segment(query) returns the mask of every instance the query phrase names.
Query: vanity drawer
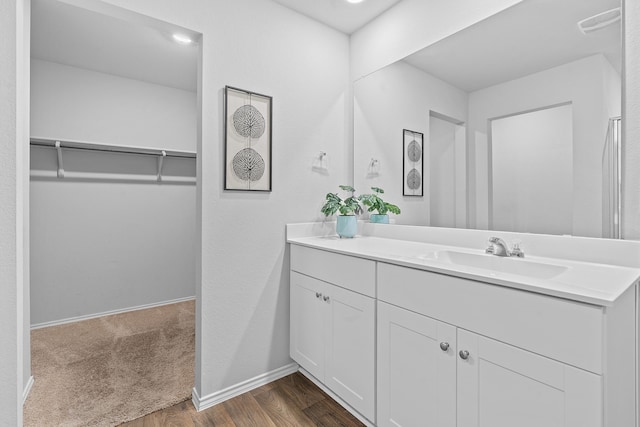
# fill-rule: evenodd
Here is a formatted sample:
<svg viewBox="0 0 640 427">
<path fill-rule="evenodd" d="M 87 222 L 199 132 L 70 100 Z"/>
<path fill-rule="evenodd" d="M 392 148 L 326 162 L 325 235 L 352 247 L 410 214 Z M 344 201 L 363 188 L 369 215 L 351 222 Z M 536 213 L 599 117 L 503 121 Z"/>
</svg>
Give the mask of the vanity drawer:
<svg viewBox="0 0 640 427">
<path fill-rule="evenodd" d="M 296 245 L 291 245 L 291 269 L 298 272 L 341 287 L 375 298 L 375 276 L 376 266 L 374 261 Z"/>
<path fill-rule="evenodd" d="M 483 335 L 598 374 L 603 374 L 603 339 L 604 313 L 601 307 L 466 279 L 378 262 L 378 299 L 386 302 Z"/>
</svg>

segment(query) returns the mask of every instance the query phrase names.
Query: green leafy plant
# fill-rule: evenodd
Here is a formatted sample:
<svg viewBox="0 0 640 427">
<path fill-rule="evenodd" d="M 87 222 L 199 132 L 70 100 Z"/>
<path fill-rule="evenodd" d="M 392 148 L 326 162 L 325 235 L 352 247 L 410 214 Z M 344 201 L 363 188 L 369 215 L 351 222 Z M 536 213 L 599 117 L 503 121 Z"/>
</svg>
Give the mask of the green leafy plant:
<svg viewBox="0 0 640 427">
<path fill-rule="evenodd" d="M 400 208 L 393 204 L 384 201 L 379 195 L 384 193 L 384 189 L 377 187 L 371 187 L 374 193 L 370 194 L 364 194 L 359 196 L 359 200 L 368 208 L 367 211 L 370 212 L 377 211 L 379 215 L 384 215 L 390 212 L 396 214 L 400 214 L 401 212 Z"/>
<path fill-rule="evenodd" d="M 337 193 L 328 193 L 326 196 L 326 202 L 320 211 L 326 216 L 330 216 L 338 212 L 342 215 L 357 215 L 362 213 L 362 208 L 358 199 L 354 194 L 356 190 L 352 187 L 347 185 L 340 185 L 339 187 L 344 191 L 351 193 L 351 195 L 343 200 Z"/>
</svg>

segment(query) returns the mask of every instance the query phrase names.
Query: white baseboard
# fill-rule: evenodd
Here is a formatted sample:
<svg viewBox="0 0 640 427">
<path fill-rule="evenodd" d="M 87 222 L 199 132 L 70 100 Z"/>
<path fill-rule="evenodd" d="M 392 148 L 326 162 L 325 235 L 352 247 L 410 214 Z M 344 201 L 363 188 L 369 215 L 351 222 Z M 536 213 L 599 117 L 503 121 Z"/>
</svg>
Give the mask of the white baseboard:
<svg viewBox="0 0 640 427">
<path fill-rule="evenodd" d="M 29 379 L 24 387 L 23 394 L 23 406 L 26 401 L 29 395 L 31 390 L 34 383 L 34 377 L 30 375 Z"/>
<path fill-rule="evenodd" d="M 40 323 L 31 325 L 31 330 L 60 325 L 85 320 L 96 318 L 104 316 L 117 314 L 162 306 L 186 301 L 195 300 L 195 296 L 190 296 L 162 302 L 146 304 L 137 306 L 91 314 L 58 320 Z"/>
<path fill-rule="evenodd" d="M 295 362 L 275 370 L 262 374 L 253 378 L 208 395 L 200 397 L 195 387 L 192 392 L 192 401 L 197 411 L 201 411 L 252 390 L 266 384 L 286 376 L 294 373 L 298 371 L 298 366 Z"/>
<path fill-rule="evenodd" d="M 339 404 L 360 421 L 367 427 L 376 427 L 373 423 L 363 416 L 347 403 L 307 371 L 300 367 L 299 371 L 302 374 L 316 385 L 323 391 L 328 394 L 331 398 Z"/>
</svg>

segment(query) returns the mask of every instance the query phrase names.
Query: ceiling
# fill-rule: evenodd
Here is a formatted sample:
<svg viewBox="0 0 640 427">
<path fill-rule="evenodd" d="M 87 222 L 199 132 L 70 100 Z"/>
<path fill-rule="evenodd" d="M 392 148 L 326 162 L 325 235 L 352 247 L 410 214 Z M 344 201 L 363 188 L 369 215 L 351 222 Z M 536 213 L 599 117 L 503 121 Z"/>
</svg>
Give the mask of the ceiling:
<svg viewBox="0 0 640 427">
<path fill-rule="evenodd" d="M 272 0 L 286 7 L 327 25 L 347 34 L 351 34 L 369 22 L 400 1 L 401 0 L 364 0 L 363 2 L 355 4 L 349 3 L 345 0 Z"/>
<path fill-rule="evenodd" d="M 506 10 L 443 40 L 409 57 L 406 61 L 466 91 L 471 91 L 540 71 L 599 52 L 603 52 L 618 71 L 621 67 L 621 29 L 619 23 L 584 36 L 577 28 L 577 22 L 592 15 L 619 6 L 619 0 L 526 0 Z M 191 91 L 196 91 L 198 45 L 186 46 L 175 43 L 171 37 L 173 32 L 180 31 L 198 39 L 199 35 L 166 23 L 148 18 L 127 20 L 112 17 L 58 1 L 46 0 L 32 0 L 32 57 Z M 272 0 L 278 3 L 346 33 L 351 33 L 399 2 L 401 0 L 367 0 L 358 4 L 351 4 L 343 0 Z"/>
<path fill-rule="evenodd" d="M 194 37 L 198 35 L 175 26 L 145 17 L 143 25 L 132 20 L 119 19 L 61 2 L 48 0 L 32 0 L 31 56 L 35 58 L 172 87 L 196 92 L 198 45 L 180 45 L 172 40 L 172 33 L 177 32 Z"/>
<path fill-rule="evenodd" d="M 120 19 L 62 2 L 51 0 L 33 0 L 31 10 L 32 16 L 31 55 L 35 58 L 105 73 L 196 92 L 197 80 L 197 61 L 198 49 L 196 45 L 186 46 L 175 43 L 172 39 L 172 33 L 177 32 L 185 33 L 197 39 L 199 35 L 164 22 L 145 17 L 138 19 Z M 273 0 L 284 6 L 348 34 L 356 30 L 401 0 L 367 0 L 359 4 L 351 4 L 343 0 Z"/>
<path fill-rule="evenodd" d="M 578 29 L 577 22 L 594 15 L 620 6 L 620 0 L 526 0 L 512 7 L 428 47 L 405 59 L 409 63 L 465 91 L 470 92 L 547 69 L 598 53 L 603 53 L 619 74 L 621 70 L 621 26 L 620 22 L 585 35 Z"/>
</svg>

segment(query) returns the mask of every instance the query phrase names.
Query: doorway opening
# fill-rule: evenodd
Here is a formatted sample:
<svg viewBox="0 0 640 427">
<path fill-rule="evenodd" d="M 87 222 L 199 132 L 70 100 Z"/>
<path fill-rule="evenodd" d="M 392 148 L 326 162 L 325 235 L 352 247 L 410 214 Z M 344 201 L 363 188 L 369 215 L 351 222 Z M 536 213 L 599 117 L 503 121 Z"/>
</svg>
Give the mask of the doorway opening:
<svg viewBox="0 0 640 427">
<path fill-rule="evenodd" d="M 554 234 L 573 234 L 573 193 L 574 189 L 573 110 L 571 102 L 490 120 L 490 154 L 489 152 L 490 229 L 508 231 Z"/>
<path fill-rule="evenodd" d="M 428 148 L 425 152 L 425 162 L 429 167 L 428 179 L 430 218 L 429 226 L 457 228 L 466 227 L 467 219 L 466 196 L 466 128 L 464 122 L 434 111 L 430 111 L 429 118 L 429 141 Z"/>
<path fill-rule="evenodd" d="M 25 423 L 38 422 L 30 408 L 39 395 L 62 399 L 67 388 L 81 400 L 64 402 L 60 412 L 78 412 L 78 416 L 111 418 L 107 407 L 101 415 L 89 412 L 108 400 L 103 393 L 120 406 L 112 411 L 121 413 L 143 397 L 151 401 L 168 394 L 158 386 L 174 374 L 184 393 L 163 405 L 190 397 L 193 379 L 196 279 L 196 156 L 199 120 L 198 101 L 199 33 L 96 1 L 79 2 L 32 0 L 31 35 L 31 168 L 30 201 L 30 283 L 33 373 L 36 381 L 26 404 Z M 37 389 L 46 384 L 60 384 L 61 378 L 49 383 L 43 379 L 48 374 L 85 378 L 55 391 Z M 159 408 L 144 402 L 129 413 L 139 416 Z M 43 409 L 51 424 L 53 407 L 47 399 Z M 146 397 L 134 391 L 138 385 L 152 392 Z M 88 390 L 75 389 L 85 383 L 95 388 Z M 126 419 L 112 419 L 116 424 Z"/>
</svg>

